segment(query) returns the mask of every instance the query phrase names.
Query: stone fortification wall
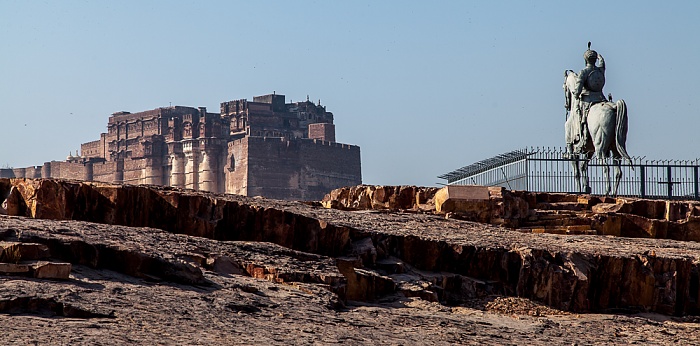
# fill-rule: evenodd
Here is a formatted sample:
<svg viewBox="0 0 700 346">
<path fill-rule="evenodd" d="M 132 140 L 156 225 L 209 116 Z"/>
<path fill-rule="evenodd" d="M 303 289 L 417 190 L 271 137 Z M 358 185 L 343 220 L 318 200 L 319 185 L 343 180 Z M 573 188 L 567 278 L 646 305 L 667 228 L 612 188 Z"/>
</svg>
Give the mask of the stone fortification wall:
<svg viewBox="0 0 700 346">
<path fill-rule="evenodd" d="M 143 171 L 146 167 L 146 159 L 133 159 L 131 160 L 125 160 L 124 164 L 123 183 L 130 184 L 144 184 L 145 182 L 143 179 Z"/>
<path fill-rule="evenodd" d="M 281 199 L 320 199 L 333 188 L 361 184 L 360 147 L 335 143 L 335 129 L 332 112 L 326 112 L 326 107 L 309 101 L 285 103 L 285 95 L 271 94 L 255 97 L 254 101 L 240 100 L 221 103 L 221 114 L 207 112 L 205 107 L 170 106 L 136 113 L 116 112 L 109 117 L 106 133 L 100 134 L 100 139 L 82 144 L 79 156 L 46 163 L 40 168 L 22 168 L 0 171 L 0 177 L 15 178 L 57 178 L 116 183 L 162 185 L 221 193 L 264 196 Z"/>
<path fill-rule="evenodd" d="M 30 178 L 41 178 L 42 166 L 32 166 L 24 168 L 25 172 L 25 177 Z"/>
<path fill-rule="evenodd" d="M 334 142 L 336 141 L 335 136 L 335 125 L 328 123 L 314 123 L 309 125 L 309 139 L 317 139 L 325 141 Z"/>
<path fill-rule="evenodd" d="M 229 143 L 226 156 L 213 156 L 209 158 L 211 167 L 223 167 L 223 178 L 216 172 L 205 172 L 205 165 L 200 164 L 205 156 L 200 153 L 191 157 L 182 155 L 181 159 L 185 161 L 183 167 L 187 183 L 183 187 L 207 190 L 203 178 L 209 173 L 210 187 L 220 192 L 254 196 L 258 195 L 279 199 L 319 200 L 330 190 L 345 186 L 353 186 L 361 183 L 360 147 L 356 146 L 319 140 L 305 139 L 289 140 L 279 137 L 246 137 Z M 139 184 L 174 184 L 170 176 L 172 168 L 158 158 L 143 157 L 117 161 L 85 162 L 76 162 L 54 161 L 46 163 L 42 166 L 0 170 L 1 178 L 32 178 L 51 177 L 55 178 L 116 183 Z M 188 163 L 194 160 L 199 161 L 196 166 Z M 225 184 L 218 184 L 219 179 L 225 179 Z"/>
<path fill-rule="evenodd" d="M 332 189 L 345 186 L 354 186 L 362 183 L 360 149 L 359 146 L 316 140 L 300 140 L 300 159 L 302 182 L 305 188 L 307 199 L 312 200 L 319 200 Z"/>
<path fill-rule="evenodd" d="M 284 199 L 303 198 L 301 175 L 299 160 L 300 149 L 297 141 L 287 141 L 282 138 L 246 137 L 248 149 L 247 153 L 248 159 L 248 181 L 247 196 L 265 196 L 276 199 Z"/>
<path fill-rule="evenodd" d="M 118 171 L 118 166 L 121 166 L 119 162 L 112 161 L 104 162 L 93 164 L 93 180 L 96 181 L 111 182 L 115 181 L 115 175 Z"/>
<path fill-rule="evenodd" d="M 14 172 L 12 168 L 0 168 L 0 178 L 13 178 L 15 177 Z"/>
<path fill-rule="evenodd" d="M 248 195 L 248 142 L 249 136 L 241 139 L 235 140 L 228 143 L 228 154 L 224 168 L 225 180 L 225 189 L 227 193 L 242 195 Z"/>
<path fill-rule="evenodd" d="M 249 137 L 241 140 L 239 145 L 248 145 L 247 156 L 248 180 L 247 195 L 253 196 L 258 195 L 279 199 L 289 199 L 320 200 L 328 191 L 340 187 L 361 184 L 360 148 L 356 146 L 315 140 L 285 140 L 277 138 Z"/>
<path fill-rule="evenodd" d="M 106 149 L 107 151 L 105 139 L 106 139 L 106 134 L 102 133 L 99 140 L 89 142 L 81 144 L 80 154 L 87 158 L 106 158 Z"/>
<path fill-rule="evenodd" d="M 113 182 L 121 182 L 123 178 L 124 166 L 121 162 L 108 161 L 94 162 L 78 162 L 52 161 L 40 166 L 32 166 L 24 168 L 4 169 L 0 170 L 0 178 L 27 178 L 31 179 L 42 178 L 55 178 L 73 180 Z"/>
<path fill-rule="evenodd" d="M 12 170 L 14 171 L 13 172 L 14 176 L 25 177 L 26 171 L 26 169 L 24 168 L 16 168 Z"/>
<path fill-rule="evenodd" d="M 29 178 L 42 178 L 42 166 L 29 166 L 31 167 L 19 168 L 6 168 L 0 169 L 0 178 L 13 178 L 17 177 L 24 178 L 24 177 Z"/>
<path fill-rule="evenodd" d="M 65 162 L 55 161 L 51 161 L 50 164 L 50 176 L 53 177 L 65 179 L 85 180 L 92 181 L 92 164 L 88 163 Z"/>
</svg>

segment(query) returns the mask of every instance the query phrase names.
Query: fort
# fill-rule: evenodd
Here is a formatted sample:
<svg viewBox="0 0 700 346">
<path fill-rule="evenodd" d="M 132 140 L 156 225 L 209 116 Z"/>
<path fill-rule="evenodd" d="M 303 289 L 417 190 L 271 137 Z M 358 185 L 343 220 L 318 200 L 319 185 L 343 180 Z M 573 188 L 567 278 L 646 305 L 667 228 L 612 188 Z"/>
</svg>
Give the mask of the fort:
<svg viewBox="0 0 700 346">
<path fill-rule="evenodd" d="M 284 95 L 274 93 L 255 97 L 252 102 L 244 99 L 220 103 L 220 113 L 210 113 L 203 107 L 170 106 L 135 113 L 115 112 L 109 118 L 106 133 L 100 134 L 100 139 L 81 144 L 80 154 L 70 155 L 63 161 L 51 161 L 38 166 L 0 170 L 0 178 L 57 178 L 116 183 L 162 185 L 219 193 L 229 193 L 250 196 L 264 196 L 269 198 L 319 200 L 329 191 L 339 187 L 361 184 L 360 147 L 336 142 L 333 115 L 326 107 L 309 101 L 286 103 Z"/>
</svg>

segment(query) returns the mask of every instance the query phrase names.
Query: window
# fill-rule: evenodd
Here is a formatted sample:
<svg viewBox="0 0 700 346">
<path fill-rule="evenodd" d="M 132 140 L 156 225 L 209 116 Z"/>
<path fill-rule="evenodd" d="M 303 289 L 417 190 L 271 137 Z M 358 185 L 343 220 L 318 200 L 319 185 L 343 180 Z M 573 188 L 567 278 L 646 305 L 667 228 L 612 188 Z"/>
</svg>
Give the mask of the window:
<svg viewBox="0 0 700 346">
<path fill-rule="evenodd" d="M 231 156 L 230 154 L 228 165 L 228 171 L 231 172 L 235 171 L 235 158 L 233 154 Z"/>
</svg>

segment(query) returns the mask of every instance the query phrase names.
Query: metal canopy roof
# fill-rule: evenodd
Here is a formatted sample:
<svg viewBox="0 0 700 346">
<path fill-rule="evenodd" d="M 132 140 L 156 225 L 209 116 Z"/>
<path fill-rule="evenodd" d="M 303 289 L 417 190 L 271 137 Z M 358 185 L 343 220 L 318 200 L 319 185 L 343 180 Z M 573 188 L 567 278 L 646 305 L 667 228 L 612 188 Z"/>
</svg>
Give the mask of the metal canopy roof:
<svg viewBox="0 0 700 346">
<path fill-rule="evenodd" d="M 440 175 L 438 178 L 448 180 L 449 183 L 479 173 L 510 163 L 525 159 L 529 154 L 527 149 L 520 149 L 495 156 L 458 169 L 454 171 Z"/>
</svg>

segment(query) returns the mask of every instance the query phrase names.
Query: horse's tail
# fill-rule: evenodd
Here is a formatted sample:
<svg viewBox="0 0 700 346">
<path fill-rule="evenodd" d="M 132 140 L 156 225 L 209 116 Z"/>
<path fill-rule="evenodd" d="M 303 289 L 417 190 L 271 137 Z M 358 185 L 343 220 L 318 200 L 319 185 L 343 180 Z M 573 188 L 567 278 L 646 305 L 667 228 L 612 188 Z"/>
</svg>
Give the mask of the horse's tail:
<svg viewBox="0 0 700 346">
<path fill-rule="evenodd" d="M 627 152 L 626 147 L 626 141 L 627 137 L 628 125 L 627 109 L 626 104 L 624 100 L 621 99 L 616 102 L 617 115 L 616 122 L 616 145 L 618 153 L 631 164 L 631 158 Z"/>
</svg>

